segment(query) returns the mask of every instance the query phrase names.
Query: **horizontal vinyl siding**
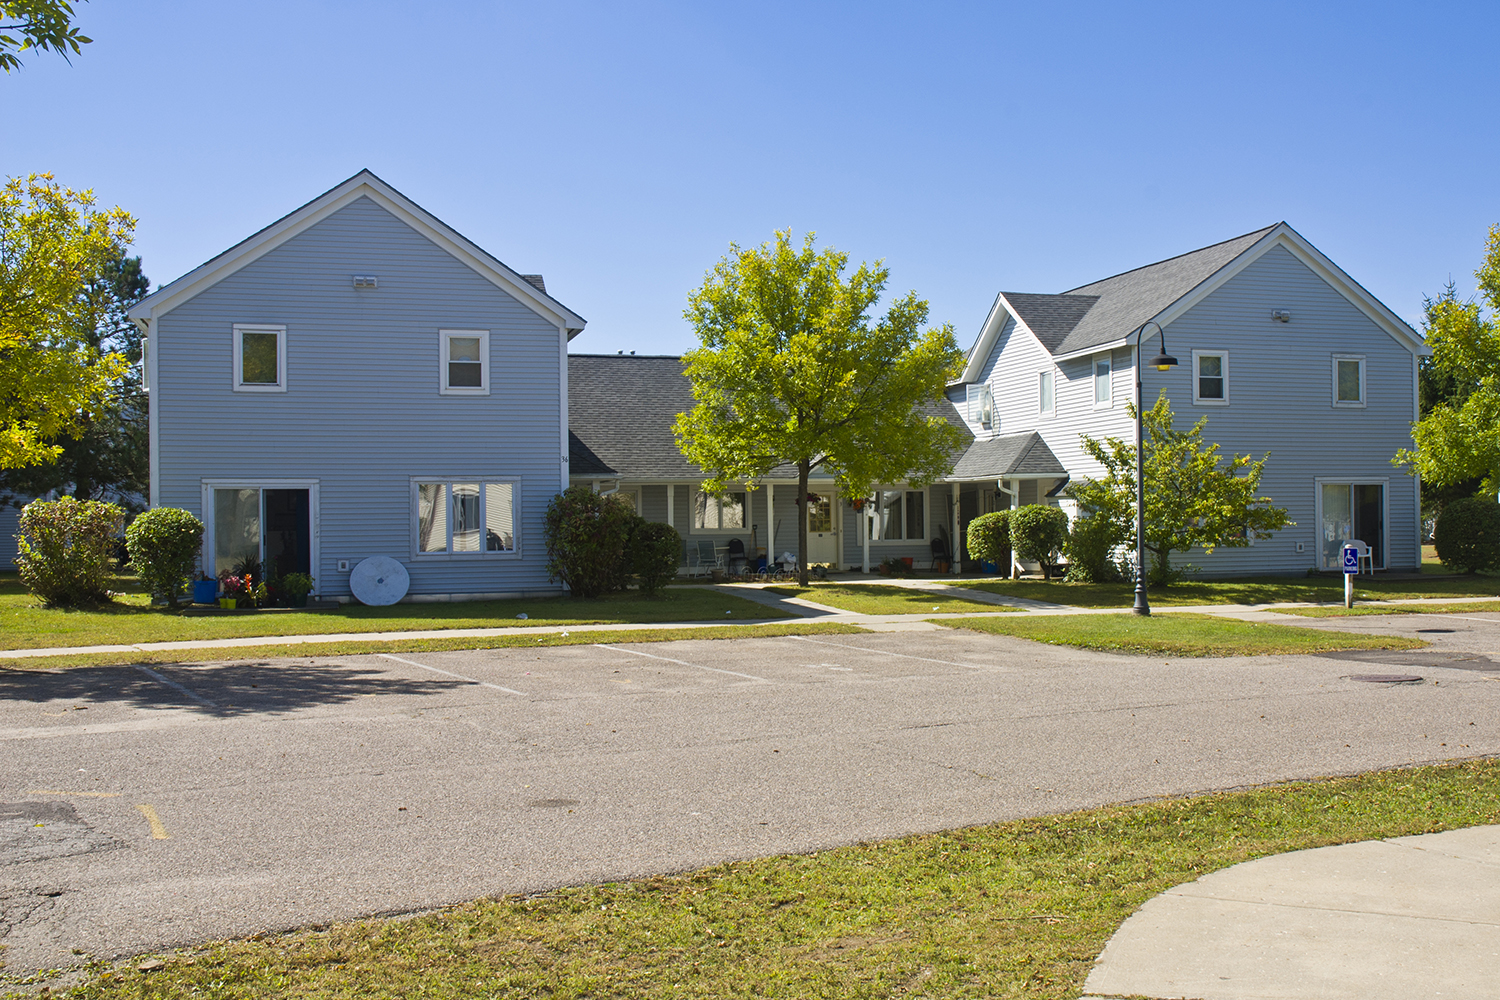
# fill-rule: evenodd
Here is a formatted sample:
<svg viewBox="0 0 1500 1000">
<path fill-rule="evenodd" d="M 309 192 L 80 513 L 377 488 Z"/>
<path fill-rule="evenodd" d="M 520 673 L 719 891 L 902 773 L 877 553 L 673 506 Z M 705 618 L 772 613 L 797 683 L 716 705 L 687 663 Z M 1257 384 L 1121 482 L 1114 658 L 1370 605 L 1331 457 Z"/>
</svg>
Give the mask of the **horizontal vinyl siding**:
<svg viewBox="0 0 1500 1000">
<path fill-rule="evenodd" d="M 202 479 L 319 479 L 322 564 L 313 569 L 321 595 L 347 595 L 347 573 L 336 572 L 336 561 L 388 555 L 408 566 L 412 594 L 499 592 L 548 588 L 542 515 L 560 480 L 560 332 L 523 305 L 371 201 L 360 199 L 160 318 L 151 343 L 159 364 L 153 403 L 159 414 L 160 503 L 200 513 Z M 517 536 L 519 559 L 417 559 L 412 556 L 410 481 L 412 476 L 442 478 L 519 477 Z M 285 325 L 287 392 L 232 392 L 232 327 L 236 322 Z M 439 396 L 439 329 L 490 330 L 490 396 Z M 379 289 L 354 290 L 352 274 L 377 274 Z"/>
<path fill-rule="evenodd" d="M 1314 506 L 1316 477 L 1388 482 L 1387 568 L 1408 570 L 1420 564 L 1419 513 L 1415 481 L 1389 462 L 1399 447 L 1411 447 L 1410 424 L 1414 417 L 1413 355 L 1284 248 L 1272 249 L 1167 328 L 1167 346 L 1181 364 L 1168 372 L 1146 371 L 1144 381 L 1146 399 L 1153 402 L 1162 387 L 1169 392 L 1178 426 L 1184 429 L 1206 415 L 1205 440 L 1219 443 L 1222 454 L 1270 455 L 1262 480 L 1262 493 L 1287 510 L 1296 524 L 1249 548 L 1217 549 L 1212 555 L 1196 550 L 1176 558 L 1199 566 L 1209 575 L 1304 571 L 1315 564 L 1318 533 Z M 1192 350 L 1229 351 L 1229 406 L 1193 404 Z M 1332 406 L 1332 354 L 1365 355 L 1366 407 L 1349 409 Z M 1289 310 L 1292 322 L 1284 324 L 1271 319 L 1272 310 Z"/>
</svg>

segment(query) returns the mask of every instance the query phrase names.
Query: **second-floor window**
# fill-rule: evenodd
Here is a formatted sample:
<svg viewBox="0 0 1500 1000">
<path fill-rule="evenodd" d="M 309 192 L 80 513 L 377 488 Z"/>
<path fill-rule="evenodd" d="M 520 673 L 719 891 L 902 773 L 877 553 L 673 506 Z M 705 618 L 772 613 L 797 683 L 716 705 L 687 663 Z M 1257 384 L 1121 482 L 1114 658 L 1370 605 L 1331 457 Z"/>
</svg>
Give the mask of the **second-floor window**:
<svg viewBox="0 0 1500 1000">
<path fill-rule="evenodd" d="M 1333 386 L 1334 392 L 1333 405 L 1337 407 L 1363 407 L 1365 403 L 1365 358 L 1361 355 L 1333 355 Z"/>
<path fill-rule="evenodd" d="M 1107 354 L 1098 356 L 1093 359 L 1094 403 L 1095 407 L 1108 407 L 1112 401 L 1111 366 L 1111 356 Z"/>
<path fill-rule="evenodd" d="M 467 330 L 441 330 L 440 335 L 440 393 L 455 395 L 486 395 L 489 391 L 489 331 Z"/>
<path fill-rule="evenodd" d="M 233 328 L 233 387 L 235 391 L 250 392 L 282 392 L 286 390 L 286 326 L 235 324 Z"/>
<path fill-rule="evenodd" d="M 1219 405 L 1228 403 L 1228 353 L 1224 351 L 1202 351 L 1194 350 L 1193 354 L 1194 374 L 1194 402 L 1200 404 Z"/>
<path fill-rule="evenodd" d="M 1039 413 L 1046 415 L 1053 414 L 1055 410 L 1054 387 L 1054 373 L 1050 371 L 1039 372 Z"/>
</svg>

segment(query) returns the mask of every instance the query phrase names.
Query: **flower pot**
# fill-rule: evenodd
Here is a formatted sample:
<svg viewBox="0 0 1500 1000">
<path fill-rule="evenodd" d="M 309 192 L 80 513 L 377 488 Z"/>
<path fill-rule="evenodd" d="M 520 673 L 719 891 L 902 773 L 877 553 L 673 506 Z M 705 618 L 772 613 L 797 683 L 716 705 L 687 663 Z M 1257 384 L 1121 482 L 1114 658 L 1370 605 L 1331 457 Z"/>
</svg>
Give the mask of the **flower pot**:
<svg viewBox="0 0 1500 1000">
<path fill-rule="evenodd" d="M 725 571 L 721 569 L 715 568 L 710 571 L 713 582 L 723 582 L 725 575 Z"/>
<path fill-rule="evenodd" d="M 914 566 L 914 557 L 901 557 L 900 561 L 902 562 L 907 569 L 912 569 Z"/>
<path fill-rule="evenodd" d="M 210 605 L 214 603 L 217 596 L 218 584 L 216 580 L 199 580 L 192 583 L 192 598 L 194 603 Z"/>
<path fill-rule="evenodd" d="M 237 599 L 234 598 L 219 598 L 218 602 L 220 609 L 233 610 L 236 608 Z"/>
</svg>

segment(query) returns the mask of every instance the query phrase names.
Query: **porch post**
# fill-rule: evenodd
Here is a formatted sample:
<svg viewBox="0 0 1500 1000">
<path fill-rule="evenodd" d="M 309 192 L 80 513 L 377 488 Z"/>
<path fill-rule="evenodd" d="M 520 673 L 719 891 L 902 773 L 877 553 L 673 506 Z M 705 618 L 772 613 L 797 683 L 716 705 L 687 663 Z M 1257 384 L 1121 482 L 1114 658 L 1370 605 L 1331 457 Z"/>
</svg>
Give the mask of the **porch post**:
<svg viewBox="0 0 1500 1000">
<path fill-rule="evenodd" d="M 961 484 L 955 480 L 952 484 L 952 538 L 954 543 L 952 555 L 953 559 L 951 570 L 953 575 L 959 575 L 961 570 L 962 556 L 962 543 L 959 537 L 960 523 L 960 496 Z"/>
<path fill-rule="evenodd" d="M 675 494 L 676 484 L 667 484 L 667 517 L 666 524 L 671 527 L 675 527 Z"/>
<path fill-rule="evenodd" d="M 856 514 L 859 520 L 859 528 L 862 551 L 862 571 L 867 575 L 870 571 L 869 546 L 870 537 L 868 504 L 864 504 Z"/>
<path fill-rule="evenodd" d="M 775 544 L 776 540 L 775 533 L 774 500 L 774 481 L 767 480 L 766 486 L 768 523 L 767 534 L 767 564 L 769 568 L 776 560 Z"/>
</svg>

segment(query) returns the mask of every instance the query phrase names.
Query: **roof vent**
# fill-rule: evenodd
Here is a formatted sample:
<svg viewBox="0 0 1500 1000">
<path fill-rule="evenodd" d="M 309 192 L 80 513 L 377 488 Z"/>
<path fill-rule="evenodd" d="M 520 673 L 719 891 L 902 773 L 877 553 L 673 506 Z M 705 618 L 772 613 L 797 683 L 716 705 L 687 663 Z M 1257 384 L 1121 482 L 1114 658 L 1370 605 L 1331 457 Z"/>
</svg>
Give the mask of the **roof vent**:
<svg viewBox="0 0 1500 1000">
<path fill-rule="evenodd" d="M 357 289 L 374 289 L 378 287 L 378 276 L 370 275 L 354 275 L 352 278 L 353 287 Z"/>
<path fill-rule="evenodd" d="M 1284 323 L 1290 323 L 1291 319 L 1291 313 L 1286 310 L 1276 310 L 1272 312 L 1273 320 Z"/>
<path fill-rule="evenodd" d="M 547 294 L 544 279 L 541 274 L 521 274 L 521 279 L 525 281 L 543 294 Z"/>
</svg>

